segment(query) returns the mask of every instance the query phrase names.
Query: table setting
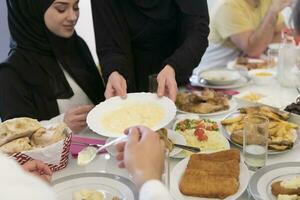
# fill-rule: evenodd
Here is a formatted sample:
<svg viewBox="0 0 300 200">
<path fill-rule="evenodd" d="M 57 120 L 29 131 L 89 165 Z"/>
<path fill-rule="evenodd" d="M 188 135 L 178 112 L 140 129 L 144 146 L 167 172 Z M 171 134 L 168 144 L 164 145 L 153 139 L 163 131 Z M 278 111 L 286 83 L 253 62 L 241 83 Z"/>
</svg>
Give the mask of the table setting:
<svg viewBox="0 0 300 200">
<path fill-rule="evenodd" d="M 48 145 L 64 147 L 64 155 L 59 163 L 64 163 L 56 167 L 51 184 L 59 199 L 73 199 L 77 196 L 94 195 L 96 199 L 102 197 L 109 200 L 128 199 L 138 199 L 138 189 L 132 181 L 131 175 L 125 170 L 118 167 L 116 144 L 127 140 L 127 136 L 123 134 L 123 130 L 133 125 L 144 125 L 159 133 L 164 132 L 162 137 L 169 144 L 170 148 L 166 155 L 163 182 L 169 190 L 175 200 L 236 199 L 240 200 L 253 199 L 278 199 L 285 198 L 285 188 L 298 181 L 300 154 L 299 137 L 300 116 L 289 112 L 293 112 L 297 113 L 297 99 L 299 95 L 298 86 L 286 88 L 278 82 L 276 67 L 263 67 L 254 62 L 264 63 L 256 60 L 241 60 L 238 68 L 232 67 L 220 67 L 204 71 L 195 77 L 191 77 L 189 85 L 180 88 L 175 102 L 165 97 L 160 98 L 154 93 L 129 93 L 126 99 L 114 97 L 101 103 L 91 110 L 87 117 L 88 128 L 84 133 L 72 134 L 63 128 L 65 136 Z M 20 152 L 8 152 L 18 160 L 21 164 L 31 159 L 40 159 L 48 161 L 60 153 L 47 155 L 33 153 L 24 150 Z M 33 121 L 38 127 L 30 134 L 39 135 L 40 129 L 47 131 L 50 127 L 45 127 Z M 9 130 L 10 120 L 3 123 Z M 247 70 L 240 68 L 247 61 Z M 17 137 L 28 137 L 32 140 L 32 136 L 27 134 Z M 40 148 L 50 148 L 45 145 Z M 24 123 L 22 121 L 12 123 Z M 287 107 L 288 112 L 283 110 Z"/>
<path fill-rule="evenodd" d="M 292 178 L 300 172 L 300 169 L 296 163 L 299 159 L 297 155 L 300 150 L 298 143 L 298 130 L 296 133 L 294 142 L 291 148 L 286 150 L 270 152 L 265 144 L 270 141 L 266 132 L 263 134 L 265 139 L 261 148 L 267 153 L 262 153 L 261 163 L 256 158 L 254 163 L 248 160 L 243 152 L 243 144 L 233 143 L 221 122 L 237 114 L 238 109 L 250 107 L 271 107 L 276 114 L 277 109 L 283 110 L 285 107 L 295 101 L 299 94 L 296 88 L 285 88 L 281 86 L 273 75 L 277 71 L 273 68 L 262 71 L 255 71 L 252 73 L 247 73 L 246 77 L 250 79 L 245 85 L 227 88 L 223 86 L 216 85 L 208 90 L 217 88 L 218 92 L 230 93 L 234 95 L 224 95 L 219 98 L 227 97 L 223 107 L 204 113 L 201 109 L 197 112 L 188 110 L 186 111 L 176 103 L 177 108 L 173 106 L 167 108 L 169 118 L 162 125 L 154 127 L 154 130 L 165 127 L 170 134 L 170 139 L 174 142 L 184 145 L 199 147 L 201 151 L 199 155 L 230 151 L 230 149 L 238 150 L 240 157 L 239 168 L 238 187 L 235 193 L 224 198 L 225 199 L 236 199 L 240 200 L 255 199 L 276 198 L 271 191 L 272 189 L 270 185 L 274 182 L 273 179 L 283 181 L 284 177 L 277 175 L 277 172 L 284 173 L 286 167 L 290 167 L 294 171 L 286 178 Z M 95 160 L 86 166 L 80 167 L 76 164 L 76 160 L 72 158 L 68 167 L 54 175 L 54 180 L 60 180 L 64 177 L 72 176 L 79 173 L 88 176 L 93 173 L 113 174 L 130 180 L 130 176 L 126 171 L 117 167 L 117 162 L 114 157 L 116 150 L 109 146 L 106 151 L 102 152 L 96 156 Z M 165 182 L 175 200 L 190 199 L 200 200 L 205 199 L 217 199 L 184 195 L 179 188 L 180 181 L 189 162 L 190 157 L 192 153 L 177 148 L 176 151 L 170 154 L 170 158 L 168 158 L 169 178 L 169 183 Z M 120 134 L 113 133 L 109 136 L 109 132 L 103 131 L 101 126 L 95 126 L 88 124 L 94 132 L 100 132 L 103 134 L 98 135 L 92 132 L 88 133 L 88 138 L 100 138 L 99 144 L 103 145 L 108 136 L 110 142 L 116 137 L 120 137 Z M 191 80 L 192 87 L 188 86 L 180 89 L 179 96 L 181 92 L 187 95 L 200 95 L 206 92 L 210 93 L 198 85 L 194 86 Z M 261 83 L 252 78 L 254 73 L 263 73 L 272 71 L 271 81 Z M 216 144 L 216 148 L 206 148 L 204 143 L 209 143 L 209 147 L 215 146 L 210 143 L 210 137 L 215 139 L 216 135 L 225 141 L 224 146 Z M 300 117 L 294 114 L 289 114 L 288 123 L 293 123 L 295 126 L 300 125 Z M 246 94 L 254 96 L 260 93 L 264 95 L 264 99 L 260 100 L 243 98 Z M 274 174 L 266 174 L 268 168 L 273 170 Z M 205 128 L 203 132 L 195 127 L 204 126 Z M 148 99 L 152 94 L 145 93 L 137 95 L 148 95 Z M 260 184 L 267 189 L 264 190 L 257 186 Z M 236 83 L 228 81 L 228 86 Z M 98 116 L 93 111 L 90 116 Z M 251 165 L 259 164 L 253 169 Z M 256 148 L 254 156 L 259 152 Z M 212 101 L 207 100 L 210 104 L 214 105 Z M 264 182 L 261 177 L 267 177 Z M 131 188 L 134 196 L 134 189 Z M 122 198 L 127 199 L 123 194 Z M 193 134 L 198 131 L 198 135 Z M 223 70 L 229 70 L 224 67 Z M 116 110 L 121 108 L 117 106 Z M 241 76 L 240 72 L 236 72 Z M 83 137 L 87 137 L 86 133 Z M 216 74 L 215 71 L 211 74 Z"/>
</svg>

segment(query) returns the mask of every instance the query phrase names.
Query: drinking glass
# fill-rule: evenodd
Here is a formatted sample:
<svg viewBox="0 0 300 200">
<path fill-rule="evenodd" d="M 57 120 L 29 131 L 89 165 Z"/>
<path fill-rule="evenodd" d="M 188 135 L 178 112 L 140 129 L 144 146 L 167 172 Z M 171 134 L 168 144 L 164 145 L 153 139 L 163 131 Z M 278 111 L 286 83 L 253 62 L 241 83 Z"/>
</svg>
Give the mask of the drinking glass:
<svg viewBox="0 0 300 200">
<path fill-rule="evenodd" d="M 267 52 L 267 56 L 268 68 L 272 68 L 277 66 L 278 62 L 279 49 L 273 48 L 269 48 Z"/>
<path fill-rule="evenodd" d="M 158 86 L 157 79 L 157 74 L 152 74 L 148 76 L 149 92 L 154 93 L 158 92 L 157 91 Z"/>
<path fill-rule="evenodd" d="M 247 165 L 250 170 L 254 170 L 254 171 L 264 166 L 265 166 L 267 158 L 268 144 L 268 130 L 269 120 L 266 118 L 261 116 L 255 115 L 247 115 L 244 122 L 243 146 L 243 155 L 245 160 L 245 164 Z"/>
</svg>

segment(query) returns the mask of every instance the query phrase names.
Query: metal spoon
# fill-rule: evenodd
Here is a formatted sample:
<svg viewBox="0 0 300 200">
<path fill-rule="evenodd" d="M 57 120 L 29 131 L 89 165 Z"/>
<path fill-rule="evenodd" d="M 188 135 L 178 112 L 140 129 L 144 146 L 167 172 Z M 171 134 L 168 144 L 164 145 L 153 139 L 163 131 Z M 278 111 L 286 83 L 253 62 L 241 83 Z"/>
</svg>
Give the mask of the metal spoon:
<svg viewBox="0 0 300 200">
<path fill-rule="evenodd" d="M 127 135 L 124 135 L 109 142 L 103 145 L 98 148 L 91 146 L 86 147 L 79 152 L 77 162 L 78 165 L 83 166 L 88 164 L 92 161 L 93 161 L 97 154 L 99 152 L 110 146 L 127 140 Z"/>
</svg>

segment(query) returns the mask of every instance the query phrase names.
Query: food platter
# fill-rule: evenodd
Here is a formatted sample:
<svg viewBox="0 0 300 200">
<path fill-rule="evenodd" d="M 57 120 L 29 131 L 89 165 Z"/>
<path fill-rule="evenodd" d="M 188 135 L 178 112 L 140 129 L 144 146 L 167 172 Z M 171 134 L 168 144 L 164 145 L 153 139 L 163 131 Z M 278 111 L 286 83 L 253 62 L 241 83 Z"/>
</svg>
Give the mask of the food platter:
<svg viewBox="0 0 300 200">
<path fill-rule="evenodd" d="M 280 151 L 270 149 L 268 150 L 268 154 L 280 154 L 285 153 L 290 151 L 294 148 L 299 144 L 299 130 L 292 132 L 293 136 L 293 143 L 294 143 L 292 148 Z M 224 135 L 230 142 L 239 147 L 242 148 L 242 144 L 240 144 L 232 140 L 231 135 L 231 133 L 225 125 L 221 125 L 221 129 Z M 224 118 L 224 120 L 240 116 L 242 114 L 238 111 L 231 113 Z"/>
<path fill-rule="evenodd" d="M 52 189 L 56 192 L 58 200 L 71 200 L 74 193 L 80 190 L 85 189 L 92 189 L 101 192 L 106 196 L 105 200 L 112 200 L 114 196 L 120 199 L 125 199 L 138 200 L 138 190 L 133 182 L 123 177 L 111 174 L 103 173 L 83 173 L 81 174 L 77 174 L 64 177 L 57 179 L 52 182 Z"/>
<path fill-rule="evenodd" d="M 90 129 L 100 135 L 108 137 L 118 137 L 122 135 L 124 130 L 129 127 L 137 125 L 144 125 L 154 130 L 157 130 L 164 127 L 172 121 L 175 116 L 176 112 L 176 107 L 173 101 L 166 97 L 159 97 L 155 94 L 151 93 L 130 93 L 125 100 L 120 97 L 114 97 L 107 100 L 99 104 L 93 108 L 90 112 L 87 117 L 87 123 Z"/>
<path fill-rule="evenodd" d="M 189 156 L 178 163 L 173 169 L 170 175 L 171 179 L 170 180 L 170 190 L 172 195 L 175 200 L 217 200 L 214 198 L 204 198 L 188 196 L 182 194 L 179 189 L 179 183 L 184 172 L 187 166 L 189 160 Z M 241 160 L 240 165 L 240 178 L 239 176 L 240 185 L 238 190 L 235 194 L 224 199 L 225 200 L 235 200 L 243 194 L 243 193 L 246 189 L 250 178 L 249 172 L 247 166 Z"/>
<path fill-rule="evenodd" d="M 248 188 L 249 193 L 250 193 L 255 200 L 262 200 L 266 199 L 271 200 L 276 200 L 276 197 L 272 194 L 271 190 L 271 186 L 274 182 L 286 179 L 286 178 L 290 178 L 294 176 L 299 176 L 300 174 L 300 163 L 298 162 L 289 162 L 285 163 L 280 163 L 267 166 L 260 169 L 251 177 Z"/>
<path fill-rule="evenodd" d="M 176 129 L 177 124 L 185 120 L 189 120 L 202 121 L 202 119 L 193 117 L 194 118 L 181 118 L 176 121 L 173 126 L 173 130 L 176 131 L 176 134 L 181 135 L 185 138 L 187 145 L 191 146 L 198 147 L 201 149 L 201 153 L 210 153 L 225 150 L 230 149 L 230 145 L 227 139 L 223 136 L 221 132 L 217 131 L 205 131 L 205 133 L 208 137 L 208 141 L 198 141 L 196 136 L 192 134 L 196 129 L 192 128 L 186 132 L 182 131 Z M 188 157 L 189 153 L 184 151 L 174 156 L 176 158 L 183 158 Z M 215 123 L 215 122 L 208 120 L 204 123 L 206 124 L 210 124 L 210 122 Z"/>
<path fill-rule="evenodd" d="M 229 112 L 237 107 L 237 105 L 236 101 L 229 96 L 220 91 L 218 91 L 211 89 L 206 88 L 200 91 L 183 91 L 178 93 L 176 99 L 175 103 L 177 107 L 178 112 L 186 114 L 196 114 L 200 116 L 205 117 L 219 115 Z"/>
<path fill-rule="evenodd" d="M 228 110 L 224 110 L 211 113 L 206 114 L 202 114 L 198 113 L 188 112 L 181 110 L 177 108 L 177 110 L 179 113 L 186 114 L 195 114 L 201 117 L 210 117 L 214 116 L 223 115 L 227 113 L 229 113 L 233 111 L 237 108 L 238 105 L 235 99 L 231 99 L 230 101 L 229 99 L 229 108 Z"/>
</svg>

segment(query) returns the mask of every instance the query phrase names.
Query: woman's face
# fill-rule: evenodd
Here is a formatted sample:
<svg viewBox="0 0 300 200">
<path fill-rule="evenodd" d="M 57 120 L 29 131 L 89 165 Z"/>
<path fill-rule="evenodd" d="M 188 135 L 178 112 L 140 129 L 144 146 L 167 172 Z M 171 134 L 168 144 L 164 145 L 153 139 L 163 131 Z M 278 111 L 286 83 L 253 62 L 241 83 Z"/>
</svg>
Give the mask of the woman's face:
<svg viewBox="0 0 300 200">
<path fill-rule="evenodd" d="M 75 26 L 79 17 L 79 10 L 78 3 L 79 5 L 79 0 L 55 0 L 52 5 L 48 8 L 46 12 L 45 11 L 44 19 L 46 26 L 50 31 L 56 35 L 64 38 L 68 38 L 72 36 L 75 30 Z"/>
</svg>

